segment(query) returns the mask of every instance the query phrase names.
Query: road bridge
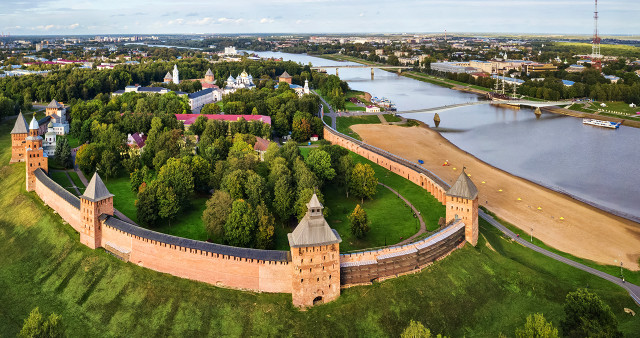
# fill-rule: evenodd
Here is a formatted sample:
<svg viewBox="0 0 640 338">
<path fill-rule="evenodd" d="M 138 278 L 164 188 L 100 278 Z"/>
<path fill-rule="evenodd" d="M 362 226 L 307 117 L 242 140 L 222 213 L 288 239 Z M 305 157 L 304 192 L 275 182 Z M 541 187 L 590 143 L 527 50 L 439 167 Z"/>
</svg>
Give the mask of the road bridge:
<svg viewBox="0 0 640 338">
<path fill-rule="evenodd" d="M 492 101 L 486 100 L 488 101 L 478 101 L 455 104 L 427 108 L 392 112 L 398 114 L 421 113 L 438 112 L 467 106 L 491 104 L 501 104 L 519 106 L 525 106 L 538 108 L 542 107 L 557 106 L 568 105 L 572 103 L 571 101 L 557 101 L 553 102 L 543 101 L 514 100 Z M 365 115 L 377 115 L 382 113 L 362 113 Z"/>
<path fill-rule="evenodd" d="M 399 74 L 404 69 L 411 69 L 414 67 L 404 66 L 394 66 L 382 65 L 378 66 L 374 65 L 337 65 L 333 66 L 314 66 L 310 68 L 313 70 L 317 70 L 336 69 L 336 76 L 340 75 L 338 71 L 340 68 L 371 68 L 371 77 L 374 78 L 374 69 L 381 69 L 386 70 L 388 69 L 397 70 Z"/>
</svg>

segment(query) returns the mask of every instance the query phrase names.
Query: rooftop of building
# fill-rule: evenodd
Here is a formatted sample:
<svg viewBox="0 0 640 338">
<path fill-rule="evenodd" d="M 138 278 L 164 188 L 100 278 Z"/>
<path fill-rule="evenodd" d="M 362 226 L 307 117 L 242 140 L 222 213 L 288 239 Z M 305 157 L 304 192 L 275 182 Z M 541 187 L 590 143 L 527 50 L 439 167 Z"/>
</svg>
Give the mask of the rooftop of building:
<svg viewBox="0 0 640 338">
<path fill-rule="evenodd" d="M 28 133 L 28 125 L 25 119 L 22 114 L 22 112 L 20 112 L 17 118 L 13 128 L 11 132 L 11 134 L 24 134 Z"/>
<path fill-rule="evenodd" d="M 478 196 L 478 191 L 475 185 L 468 176 L 463 168 L 462 172 L 455 183 L 453 185 L 446 193 L 448 196 L 457 197 L 473 200 Z"/>
<path fill-rule="evenodd" d="M 307 205 L 308 210 L 297 226 L 294 231 L 288 234 L 289 243 L 291 248 L 321 246 L 340 243 L 342 241 L 340 236 L 335 229 L 331 229 L 323 216 L 321 211 L 323 207 L 315 193 L 314 193 Z"/>
<path fill-rule="evenodd" d="M 109 192 L 106 186 L 101 179 L 97 171 L 93 176 L 88 185 L 85 191 L 81 197 L 90 201 L 95 202 L 115 196 Z"/>
</svg>

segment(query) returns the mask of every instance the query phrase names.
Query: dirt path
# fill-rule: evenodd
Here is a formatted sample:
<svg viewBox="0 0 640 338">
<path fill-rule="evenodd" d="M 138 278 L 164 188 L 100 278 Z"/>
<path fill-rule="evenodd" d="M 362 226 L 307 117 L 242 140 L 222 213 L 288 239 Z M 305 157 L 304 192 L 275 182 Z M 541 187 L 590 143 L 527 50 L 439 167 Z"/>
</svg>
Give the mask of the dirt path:
<svg viewBox="0 0 640 338">
<path fill-rule="evenodd" d="M 418 127 L 409 128 L 390 125 L 370 125 L 355 125 L 351 127 L 366 142 L 410 160 L 424 159 L 424 166 L 449 183 L 453 183 L 464 165 L 479 190 L 480 204 L 485 206 L 502 218 L 528 232 L 532 230 L 535 236 L 554 248 L 584 258 L 608 265 L 618 265 L 621 260 L 624 266 L 637 271 L 640 254 L 640 224 L 607 213 L 566 196 L 517 177 L 495 168 L 456 147 L 436 132 L 429 129 Z M 449 166 L 441 165 L 448 160 Z"/>
</svg>

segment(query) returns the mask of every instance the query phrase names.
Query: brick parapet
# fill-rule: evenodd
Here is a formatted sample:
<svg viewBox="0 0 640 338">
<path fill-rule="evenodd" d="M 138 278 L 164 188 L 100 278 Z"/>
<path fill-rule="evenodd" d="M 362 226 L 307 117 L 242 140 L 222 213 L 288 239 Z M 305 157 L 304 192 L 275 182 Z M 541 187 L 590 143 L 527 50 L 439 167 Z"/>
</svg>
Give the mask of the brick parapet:
<svg viewBox="0 0 640 338">
<path fill-rule="evenodd" d="M 364 157 L 373 162 L 407 179 L 426 190 L 439 201 L 444 205 L 446 201 L 446 192 L 450 186 L 444 181 L 428 170 L 416 164 L 380 149 L 344 135 L 336 131 L 325 125 L 324 130 L 324 138 L 331 143 L 338 145 Z"/>
</svg>

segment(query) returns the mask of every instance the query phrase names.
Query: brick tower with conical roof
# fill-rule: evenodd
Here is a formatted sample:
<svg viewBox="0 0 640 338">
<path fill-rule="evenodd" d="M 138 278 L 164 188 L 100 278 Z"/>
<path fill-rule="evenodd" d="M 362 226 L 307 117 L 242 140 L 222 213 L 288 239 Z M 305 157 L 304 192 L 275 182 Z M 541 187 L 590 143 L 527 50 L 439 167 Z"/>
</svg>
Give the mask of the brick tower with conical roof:
<svg viewBox="0 0 640 338">
<path fill-rule="evenodd" d="M 12 146 L 12 154 L 11 158 L 10 163 L 23 162 L 25 161 L 26 139 L 28 135 L 28 126 L 26 121 L 21 112 L 20 112 L 17 118 L 13 128 L 11 132 Z"/>
<path fill-rule="evenodd" d="M 26 164 L 26 191 L 34 191 L 35 189 L 36 180 L 34 172 L 40 168 L 47 172 L 48 172 L 48 159 L 45 153 L 42 145 L 43 141 L 42 137 L 38 135 L 39 129 L 39 125 L 34 116 L 29 125 L 28 135 L 25 139 L 25 154 L 24 156 Z"/>
<path fill-rule="evenodd" d="M 465 240 L 475 246 L 478 242 L 478 192 L 477 188 L 468 176 L 463 168 L 462 172 L 455 183 L 446 193 L 446 219 L 447 223 L 456 220 L 462 220 L 465 224 Z"/>
<path fill-rule="evenodd" d="M 293 232 L 288 235 L 291 253 L 293 269 L 292 286 L 292 301 L 295 306 L 306 307 L 335 300 L 340 296 L 340 262 L 339 245 L 341 238 L 338 233 L 329 226 L 322 213 L 323 207 L 315 193 L 307 205 L 307 212 Z"/>
<path fill-rule="evenodd" d="M 102 246 L 101 240 L 102 234 L 101 223 L 101 215 L 114 215 L 113 198 L 114 195 L 109 192 L 99 175 L 95 172 L 83 195 L 80 196 L 81 204 L 82 227 L 80 233 L 80 242 L 93 249 L 97 248 Z"/>
</svg>

